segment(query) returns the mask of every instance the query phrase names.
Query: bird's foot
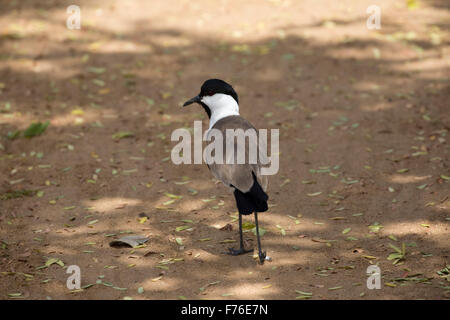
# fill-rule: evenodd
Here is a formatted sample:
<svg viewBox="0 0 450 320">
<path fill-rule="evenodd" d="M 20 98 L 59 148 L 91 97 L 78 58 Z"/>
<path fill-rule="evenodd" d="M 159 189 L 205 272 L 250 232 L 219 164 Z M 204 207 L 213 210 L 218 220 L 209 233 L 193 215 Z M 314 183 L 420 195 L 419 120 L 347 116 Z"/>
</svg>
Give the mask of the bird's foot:
<svg viewBox="0 0 450 320">
<path fill-rule="evenodd" d="M 246 250 L 242 247 L 238 249 L 237 250 L 233 248 L 229 248 L 228 254 L 232 255 L 234 256 L 243 254 L 248 253 L 254 251 L 252 250 Z"/>
<path fill-rule="evenodd" d="M 266 251 L 263 252 L 259 251 L 259 258 L 260 264 L 264 264 L 264 262 L 266 259 Z"/>
</svg>

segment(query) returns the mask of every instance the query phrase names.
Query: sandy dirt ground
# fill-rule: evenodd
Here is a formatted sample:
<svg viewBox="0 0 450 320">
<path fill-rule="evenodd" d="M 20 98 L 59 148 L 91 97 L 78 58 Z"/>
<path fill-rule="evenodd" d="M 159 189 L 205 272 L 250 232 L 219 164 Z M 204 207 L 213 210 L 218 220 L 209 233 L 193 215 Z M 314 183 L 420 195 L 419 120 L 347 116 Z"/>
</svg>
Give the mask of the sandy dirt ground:
<svg viewBox="0 0 450 320">
<path fill-rule="evenodd" d="M 29 1 L 7 0 L 0 4 L 0 299 L 446 299 L 450 298 L 449 266 L 450 180 L 448 134 L 450 129 L 449 42 L 450 11 L 448 1 L 376 1 L 381 9 L 381 30 L 368 30 L 366 8 L 375 1 L 287 0 L 112 1 Z M 174 165 L 170 159 L 172 130 L 193 127 L 194 120 L 202 120 L 206 130 L 208 117 L 199 106 L 182 109 L 182 103 L 198 93 L 203 80 L 219 77 L 231 83 L 239 94 L 241 114 L 258 128 L 280 129 L 280 171 L 269 179 L 270 211 L 260 214 L 263 247 L 273 260 L 260 266 L 252 253 L 236 257 L 224 254 L 228 247 L 238 245 L 237 214 L 233 196 L 210 173 L 205 165 Z M 110 248 L 109 241 L 131 234 L 149 237 L 149 242 L 137 248 Z M 81 31 L 66 28 L 66 7 L 77 2 L 81 8 Z M 82 290 L 68 290 L 66 268 L 71 265 L 80 266 Z M 47 121 L 51 123 L 42 135 L 27 139 L 20 134 L 34 121 Z M 381 270 L 381 289 L 368 290 L 366 270 L 372 264 Z M 246 246 L 257 248 L 255 235 L 247 229 Z M 398 248 L 397 261 L 387 259 Z M 254 218 L 245 217 L 249 229 Z"/>
</svg>

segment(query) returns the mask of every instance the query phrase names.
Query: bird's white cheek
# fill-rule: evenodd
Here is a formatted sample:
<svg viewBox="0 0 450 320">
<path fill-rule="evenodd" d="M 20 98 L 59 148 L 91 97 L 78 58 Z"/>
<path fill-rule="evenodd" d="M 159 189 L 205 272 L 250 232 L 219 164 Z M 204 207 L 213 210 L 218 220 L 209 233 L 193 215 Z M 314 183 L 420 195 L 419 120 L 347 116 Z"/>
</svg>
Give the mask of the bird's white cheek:
<svg viewBox="0 0 450 320">
<path fill-rule="evenodd" d="M 210 100 L 206 97 L 203 97 L 201 100 L 201 102 L 207 105 L 208 105 L 208 100 Z"/>
<path fill-rule="evenodd" d="M 201 101 L 202 102 L 207 105 L 210 109 L 214 107 L 214 102 L 212 98 L 213 97 L 207 96 L 206 96 L 202 98 Z"/>
</svg>

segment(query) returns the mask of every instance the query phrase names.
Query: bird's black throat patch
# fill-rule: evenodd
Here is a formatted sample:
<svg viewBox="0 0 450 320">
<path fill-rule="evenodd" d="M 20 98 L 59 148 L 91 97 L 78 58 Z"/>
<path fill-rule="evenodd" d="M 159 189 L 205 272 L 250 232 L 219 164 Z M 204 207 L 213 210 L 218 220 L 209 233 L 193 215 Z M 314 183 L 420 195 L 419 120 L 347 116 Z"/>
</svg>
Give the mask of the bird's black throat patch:
<svg viewBox="0 0 450 320">
<path fill-rule="evenodd" d="M 209 119 L 211 118 L 211 112 L 210 108 L 205 104 L 206 103 L 200 102 L 201 105 L 207 114 Z"/>
</svg>

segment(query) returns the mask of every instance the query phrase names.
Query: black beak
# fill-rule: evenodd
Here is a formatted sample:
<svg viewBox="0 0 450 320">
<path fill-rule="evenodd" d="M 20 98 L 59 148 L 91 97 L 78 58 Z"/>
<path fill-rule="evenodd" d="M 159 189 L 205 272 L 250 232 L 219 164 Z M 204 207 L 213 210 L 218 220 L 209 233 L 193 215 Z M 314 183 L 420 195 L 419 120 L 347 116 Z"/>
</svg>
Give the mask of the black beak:
<svg viewBox="0 0 450 320">
<path fill-rule="evenodd" d="M 200 103 L 201 99 L 202 98 L 198 95 L 196 96 L 191 99 L 187 101 L 183 104 L 183 107 L 187 106 L 193 103 Z"/>
</svg>

